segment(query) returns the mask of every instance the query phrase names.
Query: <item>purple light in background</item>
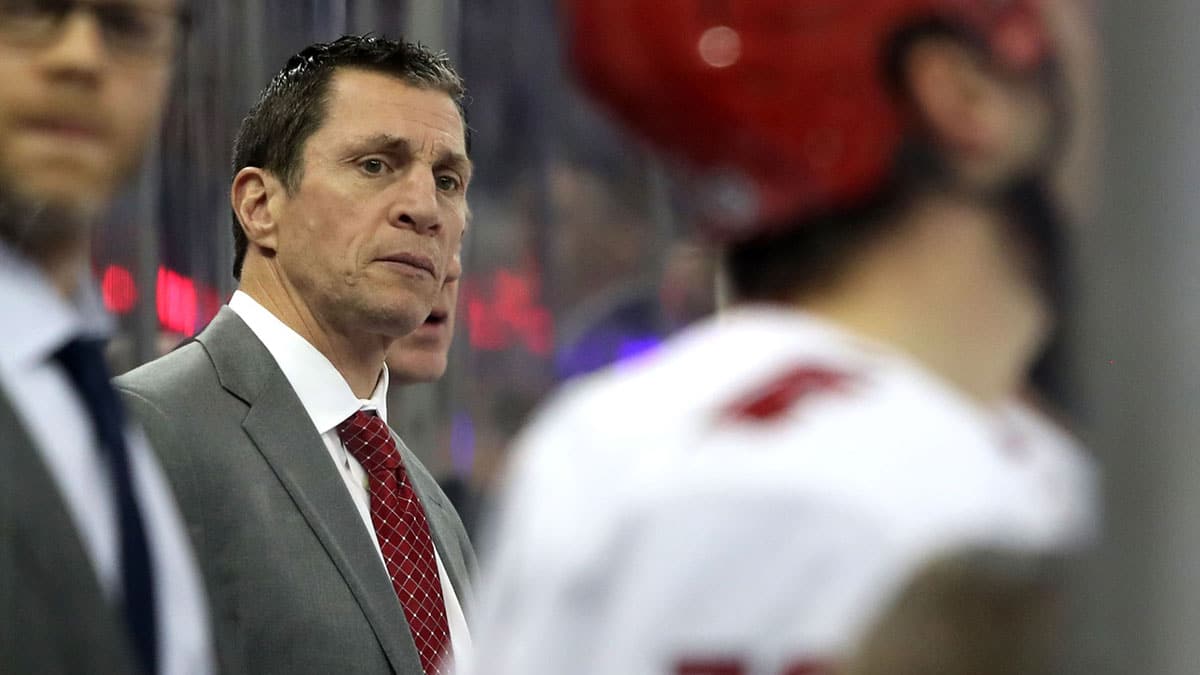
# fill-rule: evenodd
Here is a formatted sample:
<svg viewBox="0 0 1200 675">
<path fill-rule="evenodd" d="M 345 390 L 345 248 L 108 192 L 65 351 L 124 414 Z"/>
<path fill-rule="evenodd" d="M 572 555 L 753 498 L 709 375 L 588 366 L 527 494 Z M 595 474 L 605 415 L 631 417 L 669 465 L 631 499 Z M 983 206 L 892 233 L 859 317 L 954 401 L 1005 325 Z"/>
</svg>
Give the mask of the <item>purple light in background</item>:
<svg viewBox="0 0 1200 675">
<path fill-rule="evenodd" d="M 656 350 L 663 342 L 662 338 L 655 336 L 646 336 L 637 338 L 628 338 L 621 341 L 618 349 L 616 361 L 623 362 L 634 359 L 640 356 L 645 356 Z"/>
<path fill-rule="evenodd" d="M 560 378 L 567 379 L 596 371 L 609 366 L 620 367 L 634 363 L 654 353 L 662 343 L 662 337 L 651 333 L 608 330 L 597 330 L 569 345 L 562 347 L 556 358 L 556 370 Z"/>
<path fill-rule="evenodd" d="M 473 422 L 468 414 L 460 411 L 453 416 L 451 426 L 450 448 L 451 460 L 456 473 L 461 476 L 469 476 L 472 470 L 475 453 L 475 435 Z"/>
</svg>

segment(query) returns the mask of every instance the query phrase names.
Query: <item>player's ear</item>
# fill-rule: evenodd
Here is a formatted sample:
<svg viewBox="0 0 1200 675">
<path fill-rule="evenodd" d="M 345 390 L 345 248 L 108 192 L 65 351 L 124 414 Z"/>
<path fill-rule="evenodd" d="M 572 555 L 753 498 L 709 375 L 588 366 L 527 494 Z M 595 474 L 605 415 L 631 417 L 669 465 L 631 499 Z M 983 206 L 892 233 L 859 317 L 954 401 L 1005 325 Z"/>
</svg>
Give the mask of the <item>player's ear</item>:
<svg viewBox="0 0 1200 675">
<path fill-rule="evenodd" d="M 932 37 L 913 44 L 905 55 L 902 73 L 904 84 L 915 113 L 934 142 L 947 151 L 968 160 L 979 160 L 1003 152 L 1005 121 L 997 118 L 1007 113 L 997 91 L 999 84 L 987 70 L 978 54 L 964 45 L 950 38 Z"/>
<path fill-rule="evenodd" d="M 249 242 L 259 248 L 271 251 L 276 251 L 278 233 L 274 205 L 286 192 L 278 179 L 268 171 L 257 167 L 247 167 L 240 170 L 233 180 L 230 193 L 231 205 Z"/>
</svg>

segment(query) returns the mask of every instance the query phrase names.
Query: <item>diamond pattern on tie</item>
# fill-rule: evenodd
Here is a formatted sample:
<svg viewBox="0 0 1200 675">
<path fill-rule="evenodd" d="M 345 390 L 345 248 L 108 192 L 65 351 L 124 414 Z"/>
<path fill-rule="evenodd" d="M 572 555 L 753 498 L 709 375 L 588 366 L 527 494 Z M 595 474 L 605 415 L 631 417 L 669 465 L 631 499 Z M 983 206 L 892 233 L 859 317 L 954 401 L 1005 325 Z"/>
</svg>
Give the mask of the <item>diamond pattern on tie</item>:
<svg viewBox="0 0 1200 675">
<path fill-rule="evenodd" d="M 425 514 L 403 466 L 398 448 L 385 422 L 374 413 L 359 411 L 338 426 L 338 433 L 347 450 L 362 466 L 369 476 L 371 518 L 392 584 L 404 611 L 426 675 L 441 675 L 439 665 L 450 644 L 448 623 L 433 543 Z"/>
</svg>

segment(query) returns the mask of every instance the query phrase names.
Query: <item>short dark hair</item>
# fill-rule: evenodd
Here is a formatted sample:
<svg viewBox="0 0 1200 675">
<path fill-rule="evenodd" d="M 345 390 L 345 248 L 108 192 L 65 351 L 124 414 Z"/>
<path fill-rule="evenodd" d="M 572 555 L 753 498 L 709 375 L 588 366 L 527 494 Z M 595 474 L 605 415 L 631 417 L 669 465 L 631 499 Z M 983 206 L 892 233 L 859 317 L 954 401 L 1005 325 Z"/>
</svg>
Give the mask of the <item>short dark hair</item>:
<svg viewBox="0 0 1200 675">
<path fill-rule="evenodd" d="M 445 92 L 455 103 L 464 119 L 464 129 L 468 129 L 464 107 L 465 85 L 446 54 L 415 43 L 372 35 L 346 35 L 332 42 L 312 44 L 289 59 L 281 71 L 275 75 L 241 124 L 234 144 L 232 169 L 234 176 L 245 167 L 258 167 L 269 171 L 280 179 L 289 192 L 298 188 L 302 175 L 304 145 L 325 120 L 329 84 L 338 69 L 367 70 L 391 75 L 414 87 Z M 235 244 L 233 274 L 239 280 L 249 243 L 234 212 L 232 229 Z"/>
<path fill-rule="evenodd" d="M 768 228 L 767 234 L 727 246 L 723 254 L 724 264 L 734 298 L 746 302 L 787 303 L 822 290 L 836 282 L 848 265 L 866 245 L 881 236 L 896 220 L 894 214 L 904 205 L 905 195 L 896 186 L 884 190 L 882 194 L 857 208 L 834 210 L 775 228 Z"/>
</svg>

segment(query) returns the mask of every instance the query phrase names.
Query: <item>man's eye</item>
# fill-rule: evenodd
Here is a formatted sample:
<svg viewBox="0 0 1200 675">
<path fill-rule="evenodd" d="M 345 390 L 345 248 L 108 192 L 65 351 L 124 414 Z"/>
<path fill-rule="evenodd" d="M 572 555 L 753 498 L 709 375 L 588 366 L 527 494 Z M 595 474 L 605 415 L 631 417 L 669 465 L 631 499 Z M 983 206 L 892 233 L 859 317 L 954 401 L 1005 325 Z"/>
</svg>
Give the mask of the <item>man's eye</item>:
<svg viewBox="0 0 1200 675">
<path fill-rule="evenodd" d="M 387 170 L 387 166 L 381 159 L 367 159 L 360 162 L 359 167 L 365 172 L 372 175 L 378 175 L 383 173 Z"/>
<path fill-rule="evenodd" d="M 452 175 L 442 175 L 437 177 L 437 185 L 440 190 L 451 192 L 459 190 L 461 182 L 458 178 Z"/>
</svg>

